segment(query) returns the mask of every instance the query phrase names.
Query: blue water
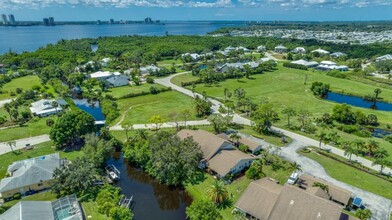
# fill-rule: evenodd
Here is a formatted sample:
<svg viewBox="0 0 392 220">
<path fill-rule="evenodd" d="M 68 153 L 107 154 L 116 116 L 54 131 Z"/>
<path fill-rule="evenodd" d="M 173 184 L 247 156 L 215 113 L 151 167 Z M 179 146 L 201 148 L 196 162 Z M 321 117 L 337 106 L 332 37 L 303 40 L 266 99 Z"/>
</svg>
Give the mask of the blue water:
<svg viewBox="0 0 392 220">
<path fill-rule="evenodd" d="M 88 100 L 86 99 L 73 99 L 74 102 L 77 107 L 82 110 L 88 113 L 93 116 L 96 121 L 101 121 L 105 120 L 105 116 L 103 114 L 101 109 L 99 105 L 99 102 L 95 102 L 94 105 L 92 105 L 86 101 Z"/>
<path fill-rule="evenodd" d="M 346 104 L 358 107 L 367 108 L 373 108 L 373 104 L 375 103 L 367 101 L 364 99 L 359 97 L 341 94 L 330 92 L 329 92 L 326 98 L 328 100 L 333 101 L 339 103 L 346 103 Z M 375 107 L 374 109 L 378 110 L 387 111 L 392 111 L 392 103 L 381 102 L 377 102 Z"/>
<path fill-rule="evenodd" d="M 166 34 L 166 32 L 170 35 L 204 35 L 221 27 L 234 26 L 240 26 L 246 24 L 243 22 L 193 22 L 164 22 L 166 25 L 144 24 L 108 25 L 69 25 L 47 26 L 30 26 L 10 27 L 0 26 L 0 55 L 11 50 L 16 52 L 33 51 L 50 43 L 55 43 L 62 39 L 69 39 L 92 38 L 107 36 L 136 35 L 158 36 L 162 36 Z"/>
</svg>

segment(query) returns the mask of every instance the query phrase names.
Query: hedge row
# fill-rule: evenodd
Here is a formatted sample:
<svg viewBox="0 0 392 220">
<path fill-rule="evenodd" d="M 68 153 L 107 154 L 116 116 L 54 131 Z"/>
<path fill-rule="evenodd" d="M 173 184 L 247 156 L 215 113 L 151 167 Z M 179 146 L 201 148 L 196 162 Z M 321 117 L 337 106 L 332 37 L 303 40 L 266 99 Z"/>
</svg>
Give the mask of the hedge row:
<svg viewBox="0 0 392 220">
<path fill-rule="evenodd" d="M 340 162 L 357 169 L 359 170 L 367 173 L 385 180 L 391 182 L 392 184 L 392 179 L 390 179 L 381 174 L 377 173 L 374 172 L 370 170 L 371 169 L 367 167 L 360 164 L 353 164 L 353 163 L 349 161 L 343 160 L 334 156 L 333 156 L 326 152 L 325 151 L 317 150 L 317 154 L 318 153 L 322 155 L 332 159 L 336 161 Z"/>
<path fill-rule="evenodd" d="M 181 82 L 181 86 L 184 87 L 195 84 L 199 84 L 204 82 L 203 81 L 202 79 L 197 79 L 197 80 L 186 82 Z"/>
<path fill-rule="evenodd" d="M 119 100 L 122 99 L 131 98 L 141 96 L 152 94 L 153 94 L 150 89 L 149 91 L 144 91 L 136 93 L 130 93 L 122 96 L 118 98 Z M 155 94 L 157 94 L 163 92 L 171 91 L 173 89 L 170 87 L 165 88 L 167 87 L 163 88 L 158 89 L 157 87 L 154 93 Z"/>
<path fill-rule="evenodd" d="M 307 67 L 303 65 L 297 64 L 287 62 L 283 64 L 284 67 L 297 69 L 304 70 L 308 70 L 308 69 Z"/>
</svg>

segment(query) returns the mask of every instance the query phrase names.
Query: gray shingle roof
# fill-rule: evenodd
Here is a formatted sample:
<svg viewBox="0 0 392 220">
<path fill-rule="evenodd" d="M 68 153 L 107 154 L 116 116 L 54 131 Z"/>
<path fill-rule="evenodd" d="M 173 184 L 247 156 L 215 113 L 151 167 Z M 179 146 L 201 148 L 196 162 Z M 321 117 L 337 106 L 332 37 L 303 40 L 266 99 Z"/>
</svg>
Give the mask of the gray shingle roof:
<svg viewBox="0 0 392 220">
<path fill-rule="evenodd" d="M 2 179 L 0 183 L 0 192 L 3 192 L 38 183 L 49 180 L 53 178 L 53 172 L 55 169 L 60 167 L 60 158 L 59 153 L 56 153 L 48 155 L 15 162 L 9 166 L 8 170 L 13 176 Z"/>
<path fill-rule="evenodd" d="M 4 213 L 0 216 L 0 220 L 50 220 L 54 219 L 53 215 L 52 206 L 51 202 L 47 201 L 21 201 L 9 209 Z"/>
</svg>

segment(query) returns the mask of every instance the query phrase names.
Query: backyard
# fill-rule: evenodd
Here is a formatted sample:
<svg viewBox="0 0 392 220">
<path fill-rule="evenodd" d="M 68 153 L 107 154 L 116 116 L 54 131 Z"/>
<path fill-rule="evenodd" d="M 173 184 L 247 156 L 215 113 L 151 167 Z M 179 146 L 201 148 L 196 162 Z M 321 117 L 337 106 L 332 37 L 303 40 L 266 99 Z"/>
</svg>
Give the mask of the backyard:
<svg viewBox="0 0 392 220">
<path fill-rule="evenodd" d="M 0 95 L 0 100 L 11 98 L 13 98 L 10 93 L 13 92 L 15 93 L 16 88 L 21 88 L 25 90 L 27 89 L 31 89 L 34 85 L 38 85 L 42 86 L 39 78 L 35 75 L 28 75 L 30 76 L 26 76 L 17 78 L 11 80 L 11 82 L 5 84 L 2 88 L 3 93 L 1 94 Z M 50 93 L 55 94 L 54 90 L 53 90 L 52 86 L 48 85 L 48 89 L 47 92 L 52 92 Z"/>
<path fill-rule="evenodd" d="M 159 89 L 163 88 L 165 87 L 158 84 L 149 84 L 145 83 L 147 84 L 142 84 L 138 86 L 124 86 L 112 88 L 109 88 L 106 92 L 105 90 L 104 94 L 111 95 L 115 98 L 119 98 L 125 95 L 132 93 L 148 92 L 150 91 L 150 87 L 153 86 Z"/>
</svg>

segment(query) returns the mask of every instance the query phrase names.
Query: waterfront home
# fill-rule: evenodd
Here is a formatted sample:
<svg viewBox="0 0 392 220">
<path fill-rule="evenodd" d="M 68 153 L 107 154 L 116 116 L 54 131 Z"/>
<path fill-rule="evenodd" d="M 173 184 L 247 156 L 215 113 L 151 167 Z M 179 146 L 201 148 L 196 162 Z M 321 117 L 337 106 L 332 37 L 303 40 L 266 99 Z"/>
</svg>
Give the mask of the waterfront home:
<svg viewBox="0 0 392 220">
<path fill-rule="evenodd" d="M 21 201 L 16 204 L 0 215 L 0 220 L 85 220 L 82 209 L 75 195 L 71 195 L 69 196 L 63 197 L 53 202 L 47 201 Z"/>
<path fill-rule="evenodd" d="M 330 52 L 320 48 L 312 51 L 310 52 L 312 53 L 317 53 L 321 55 L 326 55 L 330 54 Z"/>
<path fill-rule="evenodd" d="M 320 64 L 318 62 L 312 61 L 307 61 L 302 59 L 300 60 L 293 61 L 290 63 L 304 66 L 308 68 L 316 67 Z"/>
<path fill-rule="evenodd" d="M 302 54 L 306 53 L 306 49 L 302 47 L 297 47 L 290 52 L 298 54 Z"/>
<path fill-rule="evenodd" d="M 111 72 L 107 71 L 98 71 L 89 75 L 90 78 L 99 80 L 103 80 L 107 79 L 113 75 Z"/>
<path fill-rule="evenodd" d="M 31 103 L 31 107 L 29 108 L 32 114 L 41 117 L 45 117 L 47 116 L 56 114 L 63 111 L 63 106 L 67 105 L 67 104 L 64 100 L 44 99 L 43 99 L 36 102 Z M 53 106 L 53 102 L 57 102 L 58 106 L 56 107 Z"/>
<path fill-rule="evenodd" d="M 53 177 L 53 173 L 55 169 L 60 167 L 65 161 L 61 159 L 59 153 L 52 154 L 15 162 L 10 165 L 7 170 L 8 177 L 5 178 L 0 181 L 0 197 L 4 199 L 12 198 L 14 195 L 19 193 L 23 195 L 33 192 L 40 191 L 51 187 Z"/>
<path fill-rule="evenodd" d="M 377 62 L 387 60 L 392 60 L 392 54 L 387 54 L 376 58 L 375 61 Z"/>
<path fill-rule="evenodd" d="M 254 156 L 246 154 L 236 149 L 231 142 L 204 130 L 191 130 L 185 129 L 178 132 L 177 135 L 182 139 L 190 137 L 197 143 L 198 143 L 203 153 L 203 157 L 199 165 L 200 168 L 207 168 L 215 174 L 220 178 L 225 177 L 228 173 L 234 174 L 238 173 L 249 167 L 255 158 Z"/>
<path fill-rule="evenodd" d="M 309 189 L 303 189 L 297 186 L 287 184 L 283 186 L 278 184 L 273 180 L 266 177 L 265 178 L 251 182 L 247 188 L 235 204 L 236 210 L 245 214 L 247 218 L 251 219 L 274 220 L 290 219 L 293 220 L 316 219 L 320 220 L 341 219 L 350 219 L 346 214 L 342 213 L 342 211 L 345 206 L 335 202 L 325 195 L 327 195 L 329 191 L 325 191 L 317 187 L 309 186 Z M 347 198 L 347 196 L 352 194 L 349 192 L 342 191 L 337 194 L 337 197 Z M 329 188 L 334 188 L 333 184 L 327 183 Z"/>
<path fill-rule="evenodd" d="M 274 52 L 279 53 L 286 53 L 287 52 L 287 48 L 282 45 L 279 45 L 274 48 Z"/>
<path fill-rule="evenodd" d="M 106 80 L 106 81 L 109 87 L 117 87 L 129 85 L 130 79 L 128 76 L 120 75 L 114 75 L 107 79 Z"/>
<path fill-rule="evenodd" d="M 248 147 L 248 152 L 253 154 L 257 153 L 262 150 L 262 145 L 250 139 L 245 137 L 241 137 L 238 142 L 239 143 L 236 143 L 230 140 L 230 136 L 225 133 L 220 133 L 222 134 L 218 134 L 217 136 L 224 139 L 228 141 L 230 141 L 235 145 L 238 144 L 236 145 L 242 144 Z"/>
</svg>

